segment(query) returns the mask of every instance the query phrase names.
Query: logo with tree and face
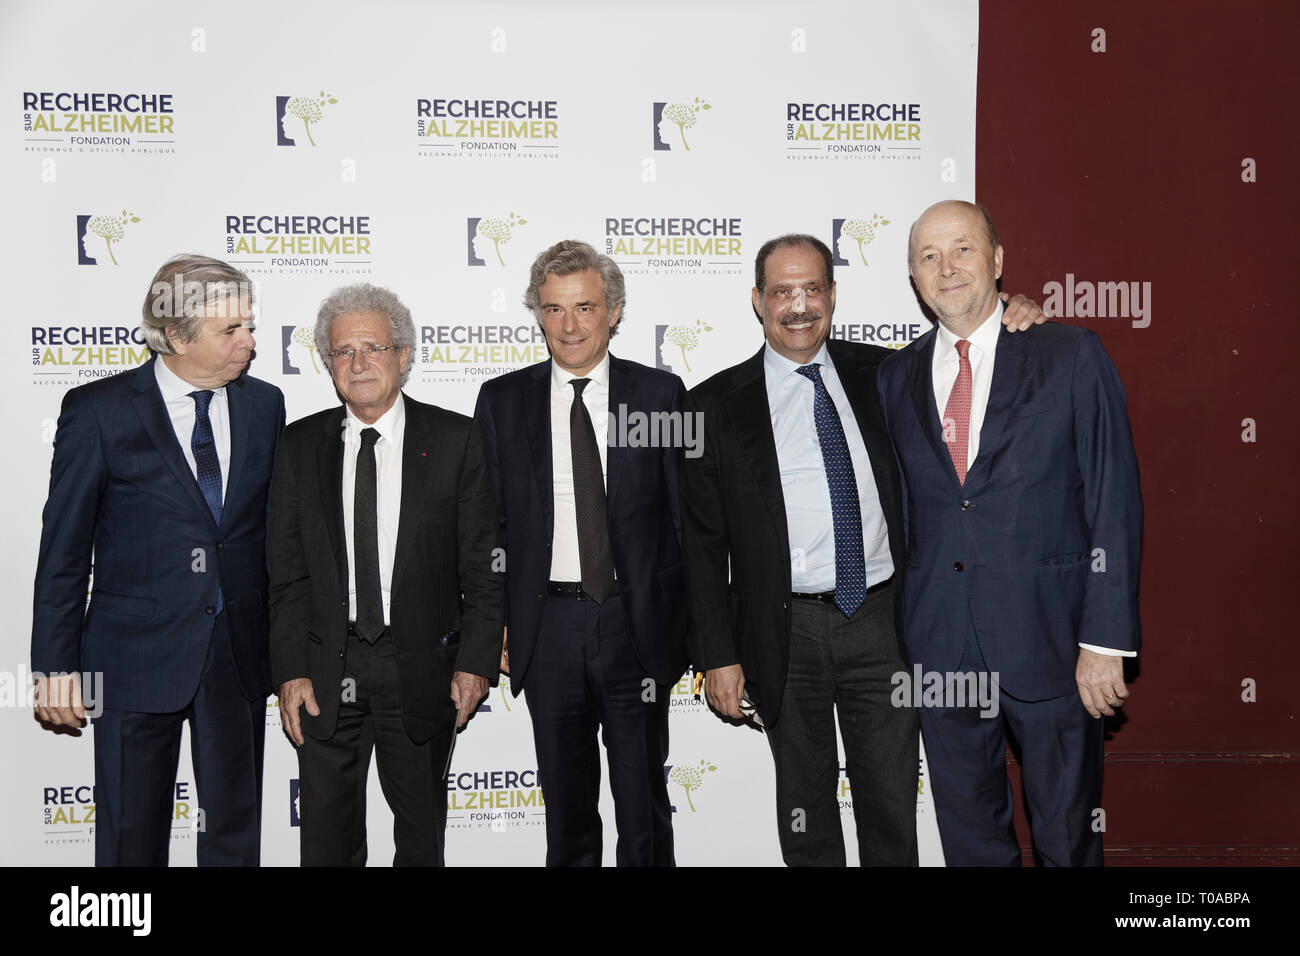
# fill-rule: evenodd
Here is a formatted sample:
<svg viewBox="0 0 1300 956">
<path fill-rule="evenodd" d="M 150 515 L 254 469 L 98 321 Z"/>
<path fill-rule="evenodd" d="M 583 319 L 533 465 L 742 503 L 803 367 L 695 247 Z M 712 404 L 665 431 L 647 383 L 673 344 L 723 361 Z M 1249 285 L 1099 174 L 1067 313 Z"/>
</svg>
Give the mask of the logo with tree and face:
<svg viewBox="0 0 1300 956">
<path fill-rule="evenodd" d="M 697 125 L 700 112 L 710 110 L 712 106 L 697 96 L 691 103 L 655 102 L 653 112 L 654 134 L 654 149 L 658 151 L 673 150 L 672 140 L 680 139 L 681 147 L 688 152 L 691 148 L 686 138 L 686 130 Z M 675 137 L 672 129 L 673 125 L 677 127 Z"/>
<path fill-rule="evenodd" d="M 495 217 L 471 218 L 467 219 L 468 242 L 468 265 L 473 266 L 486 266 L 489 257 L 494 257 L 500 266 L 506 266 L 502 253 L 502 247 L 510 242 L 514 235 L 515 227 L 527 225 L 527 220 L 511 212 L 508 217 L 502 218 Z"/>
<path fill-rule="evenodd" d="M 292 146 L 297 144 L 297 137 L 301 134 L 298 129 L 299 120 L 311 146 L 317 145 L 312 134 L 312 126 L 321 120 L 326 106 L 338 102 L 336 98 L 329 95 L 323 90 L 316 96 L 277 96 L 278 144 Z"/>
<path fill-rule="evenodd" d="M 698 764 L 694 766 L 679 765 L 672 768 L 669 774 L 669 780 L 682 787 L 685 792 L 691 812 L 696 812 L 691 793 L 701 788 L 707 773 L 717 771 L 716 766 L 701 759 Z"/>
<path fill-rule="evenodd" d="M 299 358 L 296 362 L 291 356 L 291 349 L 302 349 L 306 353 L 315 374 L 321 374 L 321 366 L 323 359 L 319 362 L 314 339 L 314 326 L 282 326 L 282 343 L 283 347 L 282 372 L 286 375 L 302 374 L 306 366 Z"/>
<path fill-rule="evenodd" d="M 670 369 L 676 364 L 676 353 L 680 353 L 681 361 L 688 373 L 693 371 L 689 362 L 688 353 L 698 347 L 701 334 L 712 331 L 712 327 L 701 320 L 696 320 L 693 324 L 685 323 L 668 326 L 664 330 L 660 350 L 661 368 Z"/>
<path fill-rule="evenodd" d="M 834 219 L 832 227 L 834 262 L 835 266 L 847 266 L 853 264 L 849 258 L 856 243 L 857 257 L 863 266 L 869 265 L 865 254 L 866 246 L 872 243 L 876 237 L 878 228 L 888 225 L 890 221 L 874 213 L 870 218 Z"/>
<path fill-rule="evenodd" d="M 113 264 L 118 264 L 114 251 L 114 244 L 125 238 L 127 224 L 141 222 L 140 218 L 124 209 L 119 215 L 79 215 L 77 219 L 79 246 L 79 263 L 84 264 L 97 264 L 97 256 L 103 254 L 96 239 L 102 239 Z"/>
</svg>

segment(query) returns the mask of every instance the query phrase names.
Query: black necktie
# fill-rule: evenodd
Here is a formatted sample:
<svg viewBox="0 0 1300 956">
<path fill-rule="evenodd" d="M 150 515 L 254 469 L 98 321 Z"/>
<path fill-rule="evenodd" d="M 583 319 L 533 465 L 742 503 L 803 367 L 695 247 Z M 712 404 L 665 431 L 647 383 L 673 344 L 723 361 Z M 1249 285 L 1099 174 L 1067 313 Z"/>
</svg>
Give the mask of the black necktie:
<svg viewBox="0 0 1300 956">
<path fill-rule="evenodd" d="M 582 398 L 582 392 L 590 380 L 584 378 L 571 380 L 575 394 L 570 413 L 570 437 L 582 589 L 598 603 L 602 603 L 615 591 L 615 578 L 608 529 L 607 504 L 600 455 L 591 419 Z"/>
<path fill-rule="evenodd" d="M 361 433 L 361 445 L 356 461 L 353 517 L 356 602 L 356 615 L 355 628 L 358 635 L 372 645 L 384 631 L 379 559 L 377 509 L 377 479 L 374 449 L 380 433 L 374 428 L 364 428 Z"/>
</svg>

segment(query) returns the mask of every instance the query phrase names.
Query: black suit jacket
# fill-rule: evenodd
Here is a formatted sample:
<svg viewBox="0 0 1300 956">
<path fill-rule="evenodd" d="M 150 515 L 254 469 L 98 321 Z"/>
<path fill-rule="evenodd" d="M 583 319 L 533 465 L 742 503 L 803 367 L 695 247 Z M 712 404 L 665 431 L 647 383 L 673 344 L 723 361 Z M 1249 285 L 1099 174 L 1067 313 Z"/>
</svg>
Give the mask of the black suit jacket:
<svg viewBox="0 0 1300 956">
<path fill-rule="evenodd" d="M 115 710 L 162 713 L 182 710 L 193 697 L 203 672 L 221 588 L 235 668 L 243 691 L 250 700 L 265 697 L 270 689 L 267 637 L 266 505 L 273 457 L 284 420 L 284 399 L 276 387 L 243 374 L 225 386 L 230 428 L 230 458 L 220 525 L 215 521 L 180 446 L 156 381 L 155 357 L 140 367 L 68 391 L 57 429 L 36 577 L 32 637 L 32 669 L 44 673 L 83 671 L 103 673 L 101 704 Z M 88 612 L 85 597 L 94 554 L 93 592 Z"/>
<path fill-rule="evenodd" d="M 688 403 L 704 415 L 703 456 L 685 463 L 682 480 L 684 563 L 689 583 L 692 661 L 698 671 L 741 663 L 749 695 L 765 724 L 773 725 L 779 716 L 789 659 L 791 564 L 788 525 L 767 395 L 762 348 L 753 357 L 706 380 L 690 392 Z M 884 424 L 877 393 L 876 370 L 890 349 L 829 339 L 827 349 L 851 405 L 852 416 L 838 408 L 845 430 L 856 422 L 868 452 L 888 530 L 890 549 L 896 571 L 903 569 L 903 528 L 897 464 Z"/>
<path fill-rule="evenodd" d="M 554 516 L 550 414 L 551 364 L 550 360 L 494 379 L 481 386 L 475 416 L 481 423 L 499 507 L 501 536 L 507 552 L 507 617 L 512 686 L 516 695 L 524 686 L 539 633 L 550 571 Z M 645 673 L 661 684 L 678 680 L 687 665 L 685 607 L 682 583 L 678 484 L 682 447 L 618 447 L 611 427 L 607 457 L 607 511 L 614 562 L 637 659 Z M 610 356 L 609 407 L 611 413 L 683 412 L 686 390 L 678 376 Z"/>
<path fill-rule="evenodd" d="M 501 652 L 503 576 L 493 568 L 496 533 L 496 511 L 479 431 L 472 419 L 404 396 L 405 414 L 401 504 L 390 599 L 390 629 L 400 673 L 404 725 L 413 742 L 420 743 L 453 728 L 456 710 L 449 697 L 451 677 L 458 670 L 496 680 Z M 310 677 L 321 714 L 316 718 L 302 710 L 303 732 L 320 740 L 334 733 L 341 695 L 348 620 L 347 573 L 342 494 L 344 408 L 339 406 L 293 422 L 285 431 L 277 453 L 271 492 L 270 590 L 272 675 L 276 686 L 295 678 Z"/>
</svg>

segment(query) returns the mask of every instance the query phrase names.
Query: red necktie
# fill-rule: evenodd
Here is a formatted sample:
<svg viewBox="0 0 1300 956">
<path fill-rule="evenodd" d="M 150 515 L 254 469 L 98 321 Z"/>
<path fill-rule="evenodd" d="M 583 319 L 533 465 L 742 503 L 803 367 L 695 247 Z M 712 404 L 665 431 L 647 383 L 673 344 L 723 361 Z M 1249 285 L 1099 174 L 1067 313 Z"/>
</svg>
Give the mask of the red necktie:
<svg viewBox="0 0 1300 956">
<path fill-rule="evenodd" d="M 947 403 L 942 421 L 944 435 L 960 483 L 964 485 L 967 473 L 969 428 L 972 397 L 972 370 L 968 355 L 970 344 L 968 340 L 961 339 L 955 343 L 959 356 L 959 371 Z"/>
</svg>

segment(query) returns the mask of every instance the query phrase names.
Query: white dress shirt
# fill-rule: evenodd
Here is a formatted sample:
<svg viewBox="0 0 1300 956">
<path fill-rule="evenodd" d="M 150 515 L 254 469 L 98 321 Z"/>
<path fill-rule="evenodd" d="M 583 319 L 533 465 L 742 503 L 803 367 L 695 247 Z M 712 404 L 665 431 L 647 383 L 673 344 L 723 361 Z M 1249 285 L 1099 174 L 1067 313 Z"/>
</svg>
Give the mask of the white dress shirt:
<svg viewBox="0 0 1300 956">
<path fill-rule="evenodd" d="M 1001 332 L 1003 307 L 999 300 L 992 314 L 967 338 L 970 343 L 968 354 L 972 369 L 972 398 L 968 438 L 967 468 L 972 467 L 978 455 L 980 436 L 989 398 L 998 339 Z M 936 404 L 941 422 L 949 397 L 957 378 L 960 360 L 956 347 L 957 337 L 941 323 L 937 326 L 935 347 L 932 362 L 932 377 Z M 1108 656 L 1136 656 L 1136 651 L 1126 651 L 1081 643 L 1080 647 Z"/>
<path fill-rule="evenodd" d="M 356 460 L 361 447 L 361 432 L 366 428 L 375 428 L 380 436 L 374 446 L 376 466 L 377 520 L 380 579 L 384 625 L 390 625 L 391 583 L 399 525 L 402 487 L 402 460 L 405 419 L 404 398 L 399 394 L 393 406 L 372 425 L 363 424 L 347 406 L 342 430 L 344 447 L 342 482 L 343 512 L 347 555 L 348 577 L 349 621 L 356 622 L 355 532 L 354 527 Z"/>
<path fill-rule="evenodd" d="M 581 582 L 581 576 L 569 422 L 575 391 L 569 382 L 580 377 L 590 379 L 581 397 L 591 419 L 602 468 L 602 479 L 607 487 L 609 387 L 610 362 L 608 351 L 599 364 L 584 376 L 574 375 L 552 360 L 550 417 L 551 425 L 554 521 L 550 581 Z"/>
<path fill-rule="evenodd" d="M 801 365 L 764 346 L 764 371 L 772 429 L 779 467 L 791 550 L 791 590 L 800 593 L 818 593 L 835 589 L 835 542 L 830 493 L 815 421 L 813 382 L 796 371 Z M 886 524 L 870 459 L 853 411 L 824 343 L 812 361 L 820 365 L 820 376 L 840 418 L 855 475 L 861 513 L 865 575 L 867 588 L 888 579 L 894 572 Z"/>
<path fill-rule="evenodd" d="M 195 399 L 188 393 L 202 389 L 183 380 L 173 372 L 159 356 L 155 362 L 155 377 L 176 437 L 192 474 L 197 478 L 197 466 L 191 444 L 196 418 Z M 221 472 L 222 501 L 225 496 L 230 468 L 230 433 L 228 405 L 225 386 L 211 390 L 214 394 L 207 410 Z"/>
</svg>

